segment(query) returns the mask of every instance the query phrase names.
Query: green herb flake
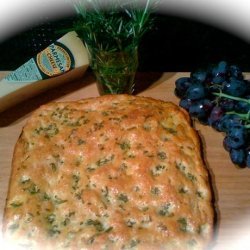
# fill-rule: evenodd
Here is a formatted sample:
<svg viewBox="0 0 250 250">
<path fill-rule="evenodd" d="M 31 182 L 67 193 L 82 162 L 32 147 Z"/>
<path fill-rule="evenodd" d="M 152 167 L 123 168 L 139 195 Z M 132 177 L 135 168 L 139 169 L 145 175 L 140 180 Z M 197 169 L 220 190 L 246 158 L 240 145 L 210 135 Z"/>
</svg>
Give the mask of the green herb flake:
<svg viewBox="0 0 250 250">
<path fill-rule="evenodd" d="M 179 225 L 179 229 L 184 232 L 187 232 L 188 222 L 187 224 L 187 219 L 183 217 L 181 219 L 180 217 L 177 221 Z"/>
<path fill-rule="evenodd" d="M 103 232 L 105 230 L 103 224 L 98 220 L 96 220 L 90 219 L 86 221 L 86 225 L 89 226 L 94 226 L 94 228 L 95 228 L 97 232 Z"/>
<path fill-rule="evenodd" d="M 34 130 L 37 135 L 43 135 L 47 138 L 53 137 L 54 136 L 59 133 L 59 130 L 56 124 L 54 123 L 52 124 L 50 124 L 46 127 L 40 126 L 42 127 L 37 128 Z"/>
<path fill-rule="evenodd" d="M 130 242 L 130 246 L 128 247 L 132 248 L 136 247 L 140 242 L 140 240 L 138 239 L 132 239 Z"/>
<path fill-rule="evenodd" d="M 75 173 L 77 174 L 73 174 L 72 177 L 72 189 L 75 190 L 79 188 L 79 185 L 80 177 L 79 173 Z"/>
<path fill-rule="evenodd" d="M 189 173 L 187 173 L 187 178 L 192 181 L 192 182 L 197 180 L 197 179 L 193 174 Z"/>
<path fill-rule="evenodd" d="M 42 200 L 45 201 L 49 201 L 51 199 L 49 195 L 45 192 L 44 192 L 41 197 Z"/>
<path fill-rule="evenodd" d="M 197 191 L 196 194 L 199 198 L 203 199 L 204 198 L 204 194 L 200 191 Z"/>
<path fill-rule="evenodd" d="M 104 126 L 104 122 L 97 122 L 95 123 L 94 124 L 94 131 L 96 131 L 102 129 Z"/>
<path fill-rule="evenodd" d="M 198 244 L 197 243 L 195 239 L 192 239 L 187 242 L 188 246 L 193 247 L 194 247 Z"/>
<path fill-rule="evenodd" d="M 158 176 L 165 170 L 166 166 L 161 164 L 159 164 L 157 165 L 151 169 L 151 172 L 152 176 Z"/>
<path fill-rule="evenodd" d="M 121 149 L 125 151 L 129 150 L 131 147 L 129 142 L 127 141 L 123 141 L 123 142 L 119 144 Z"/>
<path fill-rule="evenodd" d="M 178 193 L 185 194 L 188 192 L 187 188 L 183 187 L 181 187 L 181 189 L 180 187 L 178 191 L 180 192 Z"/>
<path fill-rule="evenodd" d="M 15 208 L 19 207 L 23 205 L 23 202 L 19 201 L 15 201 L 9 204 L 11 205 L 11 206 Z"/>
<path fill-rule="evenodd" d="M 50 224 L 52 224 L 56 219 L 56 215 L 53 213 L 49 214 L 46 216 L 46 221 Z"/>
<path fill-rule="evenodd" d="M 130 218 L 126 221 L 126 225 L 129 227 L 132 227 L 136 224 L 136 220 L 135 220 L 131 218 Z"/>
<path fill-rule="evenodd" d="M 63 203 L 67 202 L 67 200 L 64 200 L 60 198 L 56 195 L 55 196 L 53 200 L 54 204 L 59 205 Z"/>
<path fill-rule="evenodd" d="M 14 223 L 12 224 L 8 227 L 8 231 L 9 230 L 13 233 L 19 228 L 19 224 L 18 223 Z"/>
<path fill-rule="evenodd" d="M 32 195 L 36 194 L 40 192 L 40 189 L 39 188 L 35 183 L 31 182 L 31 183 L 27 188 L 26 186 L 23 190 L 27 191 Z"/>
<path fill-rule="evenodd" d="M 121 202 L 127 203 L 129 200 L 127 195 L 122 193 L 120 194 L 119 194 L 117 198 L 119 199 L 117 200 L 123 201 Z"/>
<path fill-rule="evenodd" d="M 166 216 L 168 217 L 173 216 L 172 209 L 173 211 L 173 208 L 171 204 L 172 203 L 167 203 L 161 206 L 160 207 L 158 211 L 158 214 L 161 216 Z"/>
<path fill-rule="evenodd" d="M 77 144 L 78 145 L 82 145 L 86 143 L 86 141 L 82 139 L 78 139 Z"/>
<path fill-rule="evenodd" d="M 152 187 L 150 191 L 152 195 L 156 195 L 156 196 L 160 194 L 161 192 L 160 188 L 158 187 Z"/>
<path fill-rule="evenodd" d="M 48 230 L 48 235 L 51 237 L 53 237 L 58 235 L 62 232 L 58 229 L 58 225 L 54 225 L 53 227 Z"/>
<path fill-rule="evenodd" d="M 28 176 L 22 176 L 20 180 L 21 185 L 22 184 L 25 184 L 29 182 L 30 181 L 30 177 Z"/>
<path fill-rule="evenodd" d="M 161 151 L 160 153 L 159 151 L 157 155 L 160 160 L 165 160 L 167 157 L 165 152 Z"/>
<path fill-rule="evenodd" d="M 109 163 L 114 159 L 114 155 L 112 155 L 99 159 L 96 163 L 96 165 L 99 167 L 105 165 Z"/>
</svg>

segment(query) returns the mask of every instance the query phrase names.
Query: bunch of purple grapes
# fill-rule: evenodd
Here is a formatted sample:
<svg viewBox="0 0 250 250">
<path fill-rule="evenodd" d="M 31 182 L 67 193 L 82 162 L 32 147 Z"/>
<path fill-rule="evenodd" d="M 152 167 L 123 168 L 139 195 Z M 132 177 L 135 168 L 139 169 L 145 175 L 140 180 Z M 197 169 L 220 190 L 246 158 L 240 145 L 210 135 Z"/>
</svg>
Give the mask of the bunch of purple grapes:
<svg viewBox="0 0 250 250">
<path fill-rule="evenodd" d="M 210 126 L 220 132 L 223 132 L 225 135 L 223 143 L 224 147 L 229 153 L 232 162 L 240 167 L 250 167 L 250 81 L 245 79 L 241 69 L 236 65 L 229 65 L 226 61 L 222 61 L 217 64 L 208 66 L 206 69 L 201 69 L 191 72 L 190 77 L 182 77 L 176 80 L 175 85 L 175 93 L 180 99 L 180 106 L 187 110 L 192 118 L 198 119 L 202 123 Z"/>
</svg>

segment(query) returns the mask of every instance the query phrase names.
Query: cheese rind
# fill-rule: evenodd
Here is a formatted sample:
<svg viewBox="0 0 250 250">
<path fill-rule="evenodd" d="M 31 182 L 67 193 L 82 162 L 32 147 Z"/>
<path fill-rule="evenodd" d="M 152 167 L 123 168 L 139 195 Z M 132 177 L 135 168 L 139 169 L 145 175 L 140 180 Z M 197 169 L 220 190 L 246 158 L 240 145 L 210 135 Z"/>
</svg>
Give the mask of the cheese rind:
<svg viewBox="0 0 250 250">
<path fill-rule="evenodd" d="M 50 88 L 55 87 L 66 82 L 73 79 L 74 80 L 82 76 L 88 67 L 89 63 L 87 51 L 82 41 L 77 35 L 77 33 L 73 31 L 68 33 L 54 43 L 53 43 L 42 51 L 22 65 L 17 69 L 9 74 L 0 81 L 0 112 L 15 104 Z"/>
<path fill-rule="evenodd" d="M 187 113 L 174 104 L 149 98 L 123 95 L 109 95 L 75 102 L 52 103 L 43 106 L 34 113 L 24 128 L 15 148 L 10 185 L 4 219 L 4 234 L 6 241 L 31 247 L 28 249 L 125 249 L 204 249 L 210 242 L 213 230 L 213 211 L 208 173 L 202 161 L 198 136 L 191 126 Z"/>
</svg>

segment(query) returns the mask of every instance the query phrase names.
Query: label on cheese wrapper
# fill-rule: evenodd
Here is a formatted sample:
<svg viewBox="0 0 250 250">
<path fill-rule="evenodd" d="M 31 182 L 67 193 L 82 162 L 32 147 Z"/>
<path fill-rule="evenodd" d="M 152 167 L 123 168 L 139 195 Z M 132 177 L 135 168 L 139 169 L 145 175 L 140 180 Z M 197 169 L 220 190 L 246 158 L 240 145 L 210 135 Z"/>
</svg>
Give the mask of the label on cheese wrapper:
<svg viewBox="0 0 250 250">
<path fill-rule="evenodd" d="M 53 43 L 23 64 L 14 71 L 10 73 L 0 81 L 0 112 L 13 105 L 27 98 L 53 87 L 63 83 L 68 80 L 71 81 L 83 75 L 89 65 L 88 53 L 83 43 L 76 33 L 73 31 L 68 33 Z"/>
<path fill-rule="evenodd" d="M 26 82 L 32 82 L 43 79 L 41 74 L 34 59 L 32 57 L 31 59 L 17 69 L 13 72 L 12 72 L 3 79 L 10 83 L 13 82 L 19 83 Z"/>
<path fill-rule="evenodd" d="M 12 82 L 35 81 L 45 79 L 62 74 L 74 68 L 75 63 L 74 58 L 72 54 L 68 48 L 62 44 L 58 42 L 52 44 L 42 51 L 38 53 L 36 57 L 32 58 L 13 72 L 3 79 Z"/>
<path fill-rule="evenodd" d="M 52 44 L 47 48 L 38 54 L 36 58 L 37 60 L 37 64 L 40 70 L 44 75 L 46 77 L 50 77 L 58 75 L 68 71 L 74 67 L 74 59 L 72 54 L 69 49 L 61 44 L 57 42 L 57 43 Z"/>
</svg>

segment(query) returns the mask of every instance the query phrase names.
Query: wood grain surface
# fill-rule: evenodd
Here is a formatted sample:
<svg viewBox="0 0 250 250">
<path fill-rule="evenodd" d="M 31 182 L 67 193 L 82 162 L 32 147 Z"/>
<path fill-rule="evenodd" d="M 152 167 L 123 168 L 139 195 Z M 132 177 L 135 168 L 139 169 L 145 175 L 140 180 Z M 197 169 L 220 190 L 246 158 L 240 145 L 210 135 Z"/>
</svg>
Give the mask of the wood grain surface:
<svg viewBox="0 0 250 250">
<path fill-rule="evenodd" d="M 217 218 L 214 243 L 212 249 L 215 250 L 250 250 L 250 168 L 240 169 L 231 163 L 228 153 L 224 150 L 222 144 L 224 135 L 207 126 L 194 122 L 194 126 L 197 130 L 201 138 L 204 155 L 204 160 L 209 170 L 214 196 L 215 207 Z M 11 165 L 13 150 L 16 142 L 26 121 L 34 110 L 43 104 L 52 101 L 66 101 L 98 96 L 95 79 L 89 70 L 82 78 L 74 82 L 70 82 L 48 91 L 21 103 L 7 110 L 0 114 L 0 214 L 1 220 L 3 214 L 8 187 L 8 183 L 11 169 Z M 136 87 L 135 94 L 154 98 L 172 102 L 178 104 L 179 100 L 174 96 L 174 84 L 176 79 L 182 76 L 188 76 L 190 73 L 138 73 L 136 79 Z M 0 72 L 0 80 L 7 72 Z M 250 79 L 250 73 L 245 73 L 246 78 Z"/>
</svg>

